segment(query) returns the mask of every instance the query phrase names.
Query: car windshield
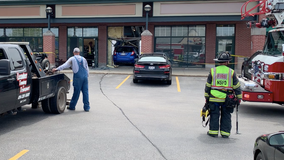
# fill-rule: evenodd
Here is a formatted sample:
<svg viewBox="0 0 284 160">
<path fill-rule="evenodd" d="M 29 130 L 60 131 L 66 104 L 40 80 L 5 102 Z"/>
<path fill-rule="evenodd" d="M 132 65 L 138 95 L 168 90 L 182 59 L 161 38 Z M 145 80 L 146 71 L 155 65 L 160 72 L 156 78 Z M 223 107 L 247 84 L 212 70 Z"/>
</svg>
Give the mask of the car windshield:
<svg viewBox="0 0 284 160">
<path fill-rule="evenodd" d="M 264 49 L 264 54 L 268 55 L 277 56 L 282 55 L 282 44 L 284 44 L 284 31 L 276 31 L 268 33 L 266 43 Z"/>
<path fill-rule="evenodd" d="M 166 59 L 162 57 L 143 57 L 138 61 L 141 62 L 150 62 L 148 61 L 153 62 L 166 62 Z"/>
<path fill-rule="evenodd" d="M 117 52 L 132 52 L 133 50 L 133 48 L 129 47 L 119 47 L 121 48 L 117 48 L 116 51 Z"/>
</svg>

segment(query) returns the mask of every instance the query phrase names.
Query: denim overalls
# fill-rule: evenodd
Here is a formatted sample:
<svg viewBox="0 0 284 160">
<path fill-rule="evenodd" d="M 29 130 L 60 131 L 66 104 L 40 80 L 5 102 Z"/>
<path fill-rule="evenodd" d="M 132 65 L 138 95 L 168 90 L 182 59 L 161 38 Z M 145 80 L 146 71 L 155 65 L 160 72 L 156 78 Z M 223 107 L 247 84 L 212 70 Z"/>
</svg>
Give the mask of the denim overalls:
<svg viewBox="0 0 284 160">
<path fill-rule="evenodd" d="M 80 63 L 76 57 L 74 57 L 76 60 L 78 64 L 79 68 L 78 72 L 73 74 L 73 83 L 74 91 L 70 104 L 70 109 L 75 110 L 75 107 L 77 103 L 78 99 L 80 95 L 80 91 L 82 91 L 83 95 L 84 110 L 87 111 L 89 111 L 90 107 L 89 102 L 88 85 L 88 73 L 86 69 L 84 68 L 83 63 L 83 57 L 81 57 L 81 61 Z"/>
</svg>

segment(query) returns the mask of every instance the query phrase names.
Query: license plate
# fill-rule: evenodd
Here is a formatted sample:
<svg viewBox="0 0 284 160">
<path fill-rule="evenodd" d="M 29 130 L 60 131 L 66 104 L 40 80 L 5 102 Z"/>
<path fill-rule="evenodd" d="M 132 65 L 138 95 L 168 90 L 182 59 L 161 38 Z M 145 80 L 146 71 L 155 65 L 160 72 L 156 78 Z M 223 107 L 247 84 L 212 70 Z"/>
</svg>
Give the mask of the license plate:
<svg viewBox="0 0 284 160">
<path fill-rule="evenodd" d="M 155 69 L 155 66 L 149 66 L 148 68 L 151 70 Z"/>
<path fill-rule="evenodd" d="M 121 53 L 121 55 L 126 55 L 126 53 Z"/>
</svg>

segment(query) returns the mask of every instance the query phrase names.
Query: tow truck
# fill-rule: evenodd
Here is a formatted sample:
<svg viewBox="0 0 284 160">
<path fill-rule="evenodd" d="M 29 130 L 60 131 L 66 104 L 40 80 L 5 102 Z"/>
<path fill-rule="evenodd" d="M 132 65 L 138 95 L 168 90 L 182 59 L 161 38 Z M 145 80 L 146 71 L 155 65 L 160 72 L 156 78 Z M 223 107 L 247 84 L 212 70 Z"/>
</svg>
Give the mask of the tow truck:
<svg viewBox="0 0 284 160">
<path fill-rule="evenodd" d="M 29 104 L 31 104 L 32 108 L 37 108 L 39 104 L 41 104 L 42 110 L 46 113 L 51 113 L 58 114 L 63 113 L 66 107 L 67 101 L 67 93 L 70 88 L 70 80 L 65 74 L 61 73 L 54 73 L 50 70 L 51 71 L 45 71 L 42 67 L 35 54 L 33 54 L 28 42 L 0 42 L 0 116 L 7 113 L 15 115 L 17 112 L 22 110 L 22 106 Z"/>
<path fill-rule="evenodd" d="M 241 13 L 242 19 L 248 16 L 254 16 L 258 15 L 265 14 L 265 18 L 260 21 L 260 23 L 252 22 L 248 22 L 247 25 L 250 29 L 251 27 L 266 28 L 274 28 L 267 33 L 266 40 L 263 50 L 256 56 L 251 60 L 251 67 L 248 72 L 251 73 L 251 78 L 240 77 L 239 80 L 243 91 L 242 96 L 242 101 L 261 102 L 265 102 L 276 103 L 282 105 L 284 104 L 284 96 L 283 92 L 284 86 L 284 26 L 282 23 L 284 19 L 284 0 L 250 0 L 243 4 L 241 9 Z M 255 2 L 259 1 L 257 5 L 251 9 L 247 11 L 247 5 L 251 2 Z M 255 8 L 256 10 L 259 6 L 259 12 L 251 13 Z"/>
</svg>

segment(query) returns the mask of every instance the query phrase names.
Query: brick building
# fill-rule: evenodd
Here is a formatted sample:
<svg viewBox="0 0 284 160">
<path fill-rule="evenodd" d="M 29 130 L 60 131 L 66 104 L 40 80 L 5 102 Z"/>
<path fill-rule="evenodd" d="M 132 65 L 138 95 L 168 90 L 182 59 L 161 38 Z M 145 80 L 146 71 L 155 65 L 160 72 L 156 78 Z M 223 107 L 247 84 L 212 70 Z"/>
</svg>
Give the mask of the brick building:
<svg viewBox="0 0 284 160">
<path fill-rule="evenodd" d="M 145 0 L 107 0 L 103 1 L 97 0 L 89 0 L 73 1 L 63 0 L 59 1 L 53 0 L 30 0 L 30 1 L 18 0 L 14 1 L 3 1 L 0 5 L 0 41 L 29 41 L 34 52 L 40 52 L 47 51 L 44 41 L 44 35 L 47 31 L 48 18 L 45 9 L 50 6 L 53 10 L 50 22 L 52 31 L 54 35 L 54 45 L 49 44 L 54 51 L 57 62 L 63 62 L 71 56 L 73 47 L 79 47 L 84 55 L 91 50 L 93 57 L 96 66 L 112 65 L 113 44 L 122 39 L 128 39 L 134 37 L 141 37 L 145 31 L 146 14 L 143 7 L 148 4 L 152 7 L 149 13 L 149 21 L 147 34 L 142 38 L 142 46 L 148 42 L 149 51 L 166 52 L 172 60 L 174 67 L 194 67 L 201 68 L 214 66 L 215 64 L 213 60 L 220 51 L 229 51 L 232 55 L 236 55 L 231 66 L 235 68 L 238 61 L 238 55 L 243 56 L 249 56 L 257 50 L 261 50 L 264 43 L 265 33 L 259 29 L 255 29 L 251 30 L 246 27 L 246 22 L 250 20 L 257 20 L 258 17 L 249 17 L 241 21 L 240 12 L 241 7 L 245 1 L 241 0 L 232 0 L 228 1 L 220 0 L 209 0 L 205 1 L 189 0 L 172 1 L 168 0 L 155 0 L 151 1 Z M 248 8 L 254 7 L 257 2 L 249 4 Z M 135 45 L 140 45 L 140 42 L 136 42 Z M 147 40 L 143 42 L 143 38 Z"/>
</svg>

